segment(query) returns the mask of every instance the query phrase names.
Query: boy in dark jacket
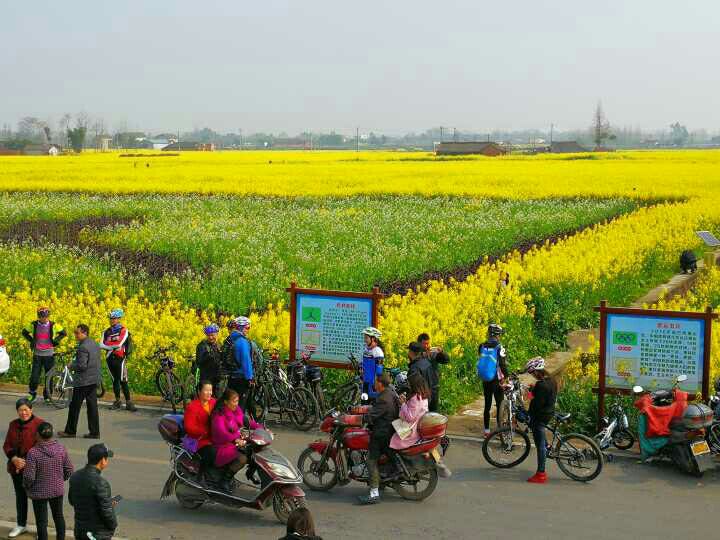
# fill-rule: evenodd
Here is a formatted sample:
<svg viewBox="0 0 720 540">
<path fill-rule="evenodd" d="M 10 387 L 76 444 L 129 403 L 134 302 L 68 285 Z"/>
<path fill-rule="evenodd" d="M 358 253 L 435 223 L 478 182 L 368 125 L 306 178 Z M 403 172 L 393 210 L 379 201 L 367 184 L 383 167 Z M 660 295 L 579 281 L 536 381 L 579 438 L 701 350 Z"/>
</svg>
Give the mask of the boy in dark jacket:
<svg viewBox="0 0 720 540">
<path fill-rule="evenodd" d="M 117 520 L 114 509 L 115 504 L 112 499 L 110 483 L 101 476 L 101 472 L 109 465 L 109 459 L 115 454 L 101 443 L 90 447 L 87 452 L 88 464 L 82 469 L 76 472 L 70 477 L 69 500 L 74 509 L 75 514 L 74 531 L 76 540 L 86 540 L 89 532 L 98 540 L 111 540 L 117 525 Z"/>
<path fill-rule="evenodd" d="M 527 482 L 542 484 L 547 483 L 547 476 L 545 470 L 545 463 L 547 455 L 546 428 L 548 423 L 554 415 L 557 396 L 557 388 L 555 382 L 545 375 L 545 361 L 541 356 L 529 360 L 524 371 L 534 376 L 537 381 L 532 389 L 533 398 L 529 406 L 530 424 L 537 453 L 537 471 Z"/>
</svg>

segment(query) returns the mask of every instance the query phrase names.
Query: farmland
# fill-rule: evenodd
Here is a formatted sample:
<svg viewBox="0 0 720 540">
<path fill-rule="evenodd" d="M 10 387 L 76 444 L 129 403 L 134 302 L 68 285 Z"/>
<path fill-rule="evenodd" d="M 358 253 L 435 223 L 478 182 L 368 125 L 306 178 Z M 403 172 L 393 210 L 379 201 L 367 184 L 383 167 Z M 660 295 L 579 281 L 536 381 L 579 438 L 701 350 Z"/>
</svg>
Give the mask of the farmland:
<svg viewBox="0 0 720 540">
<path fill-rule="evenodd" d="M 679 251 L 701 245 L 693 231 L 720 225 L 717 196 L 720 179 L 720 153 L 689 151 L 684 152 L 637 152 L 591 155 L 436 160 L 426 154 L 376 153 L 257 153 L 184 154 L 159 160 L 98 155 L 56 158 L 0 158 L 0 189 L 1 279 L 5 292 L 0 309 L 0 325 L 18 359 L 26 354 L 16 336 L 40 302 L 49 303 L 65 324 L 88 319 L 97 333 L 109 306 L 124 305 L 142 357 L 158 344 L 176 341 L 187 354 L 199 338 L 200 323 L 218 317 L 218 312 L 252 313 L 254 337 L 264 346 L 286 349 L 289 329 L 282 289 L 293 279 L 304 285 L 365 290 L 377 283 L 392 293 L 381 305 L 381 322 L 390 363 L 402 362 L 404 345 L 426 329 L 452 353 L 453 363 L 447 371 L 443 408 L 453 409 L 478 391 L 472 372 L 474 351 L 491 319 L 507 325 L 511 364 L 562 345 L 566 331 L 594 323 L 591 307 L 604 298 L 615 304 L 626 304 L 675 272 Z M 147 391 L 150 366 L 140 365 L 136 387 Z M 28 366 L 21 360 L 12 374 L 22 379 Z M 88 219 L 84 229 L 68 225 Z M 160 272 L 142 266 L 159 265 Z"/>
</svg>

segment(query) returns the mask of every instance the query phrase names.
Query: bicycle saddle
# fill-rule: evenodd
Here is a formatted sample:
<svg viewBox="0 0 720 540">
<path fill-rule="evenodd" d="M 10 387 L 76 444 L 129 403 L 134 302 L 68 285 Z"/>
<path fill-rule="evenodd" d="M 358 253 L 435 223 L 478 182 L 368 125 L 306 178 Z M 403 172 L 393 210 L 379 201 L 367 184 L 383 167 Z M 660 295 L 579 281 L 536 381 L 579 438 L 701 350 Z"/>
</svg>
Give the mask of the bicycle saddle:
<svg viewBox="0 0 720 540">
<path fill-rule="evenodd" d="M 569 413 L 555 413 L 555 419 L 560 422 L 565 422 L 569 420 L 573 414 Z"/>
</svg>

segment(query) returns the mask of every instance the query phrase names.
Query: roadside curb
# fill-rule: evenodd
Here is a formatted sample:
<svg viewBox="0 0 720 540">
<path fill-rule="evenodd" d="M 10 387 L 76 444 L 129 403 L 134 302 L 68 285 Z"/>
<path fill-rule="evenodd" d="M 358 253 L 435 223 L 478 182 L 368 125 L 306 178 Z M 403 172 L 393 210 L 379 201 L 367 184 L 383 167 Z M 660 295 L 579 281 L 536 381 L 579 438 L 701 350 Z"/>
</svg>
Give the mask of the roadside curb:
<svg viewBox="0 0 720 540">
<path fill-rule="evenodd" d="M 164 413 L 168 414 L 172 412 L 172 410 L 169 406 L 153 405 L 147 405 L 133 401 L 133 402 L 139 411 Z M 10 396 L 19 398 L 28 396 L 27 392 L 18 392 L 10 390 L 0 389 L 0 396 Z M 109 410 L 112 406 L 112 402 L 102 400 L 98 400 L 98 407 Z M 35 401 L 35 405 L 43 402 L 41 397 L 37 397 L 39 398 Z M 124 406 L 120 411 L 125 411 Z M 53 406 L 48 403 L 48 407 L 52 407 Z M 65 409 L 57 409 L 61 411 Z"/>
</svg>

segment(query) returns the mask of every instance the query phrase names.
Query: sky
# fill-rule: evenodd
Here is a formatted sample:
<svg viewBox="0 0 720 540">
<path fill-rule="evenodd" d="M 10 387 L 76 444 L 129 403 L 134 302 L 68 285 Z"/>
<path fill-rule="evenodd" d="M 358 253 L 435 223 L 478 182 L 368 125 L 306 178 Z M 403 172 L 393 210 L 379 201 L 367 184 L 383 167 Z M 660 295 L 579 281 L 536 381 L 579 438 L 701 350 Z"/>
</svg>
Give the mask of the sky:
<svg viewBox="0 0 720 540">
<path fill-rule="evenodd" d="M 396 0 L 352 2 L 340 0 L 186 1 L 163 2 L 130 0 L 115 2 L 75 0 L 68 2 L 0 0 L 0 125 L 31 115 L 56 122 L 63 113 L 86 112 L 113 127 L 171 131 L 208 127 L 224 132 L 285 131 L 372 131 L 397 134 L 440 125 L 465 130 L 546 128 L 553 122 L 559 131 L 588 127 L 599 99 L 612 125 L 658 129 L 678 120 L 690 128 L 720 132 L 720 3 L 716 0 L 669 1 L 665 0 L 515 0 L 508 2 L 477 0 Z"/>
</svg>

